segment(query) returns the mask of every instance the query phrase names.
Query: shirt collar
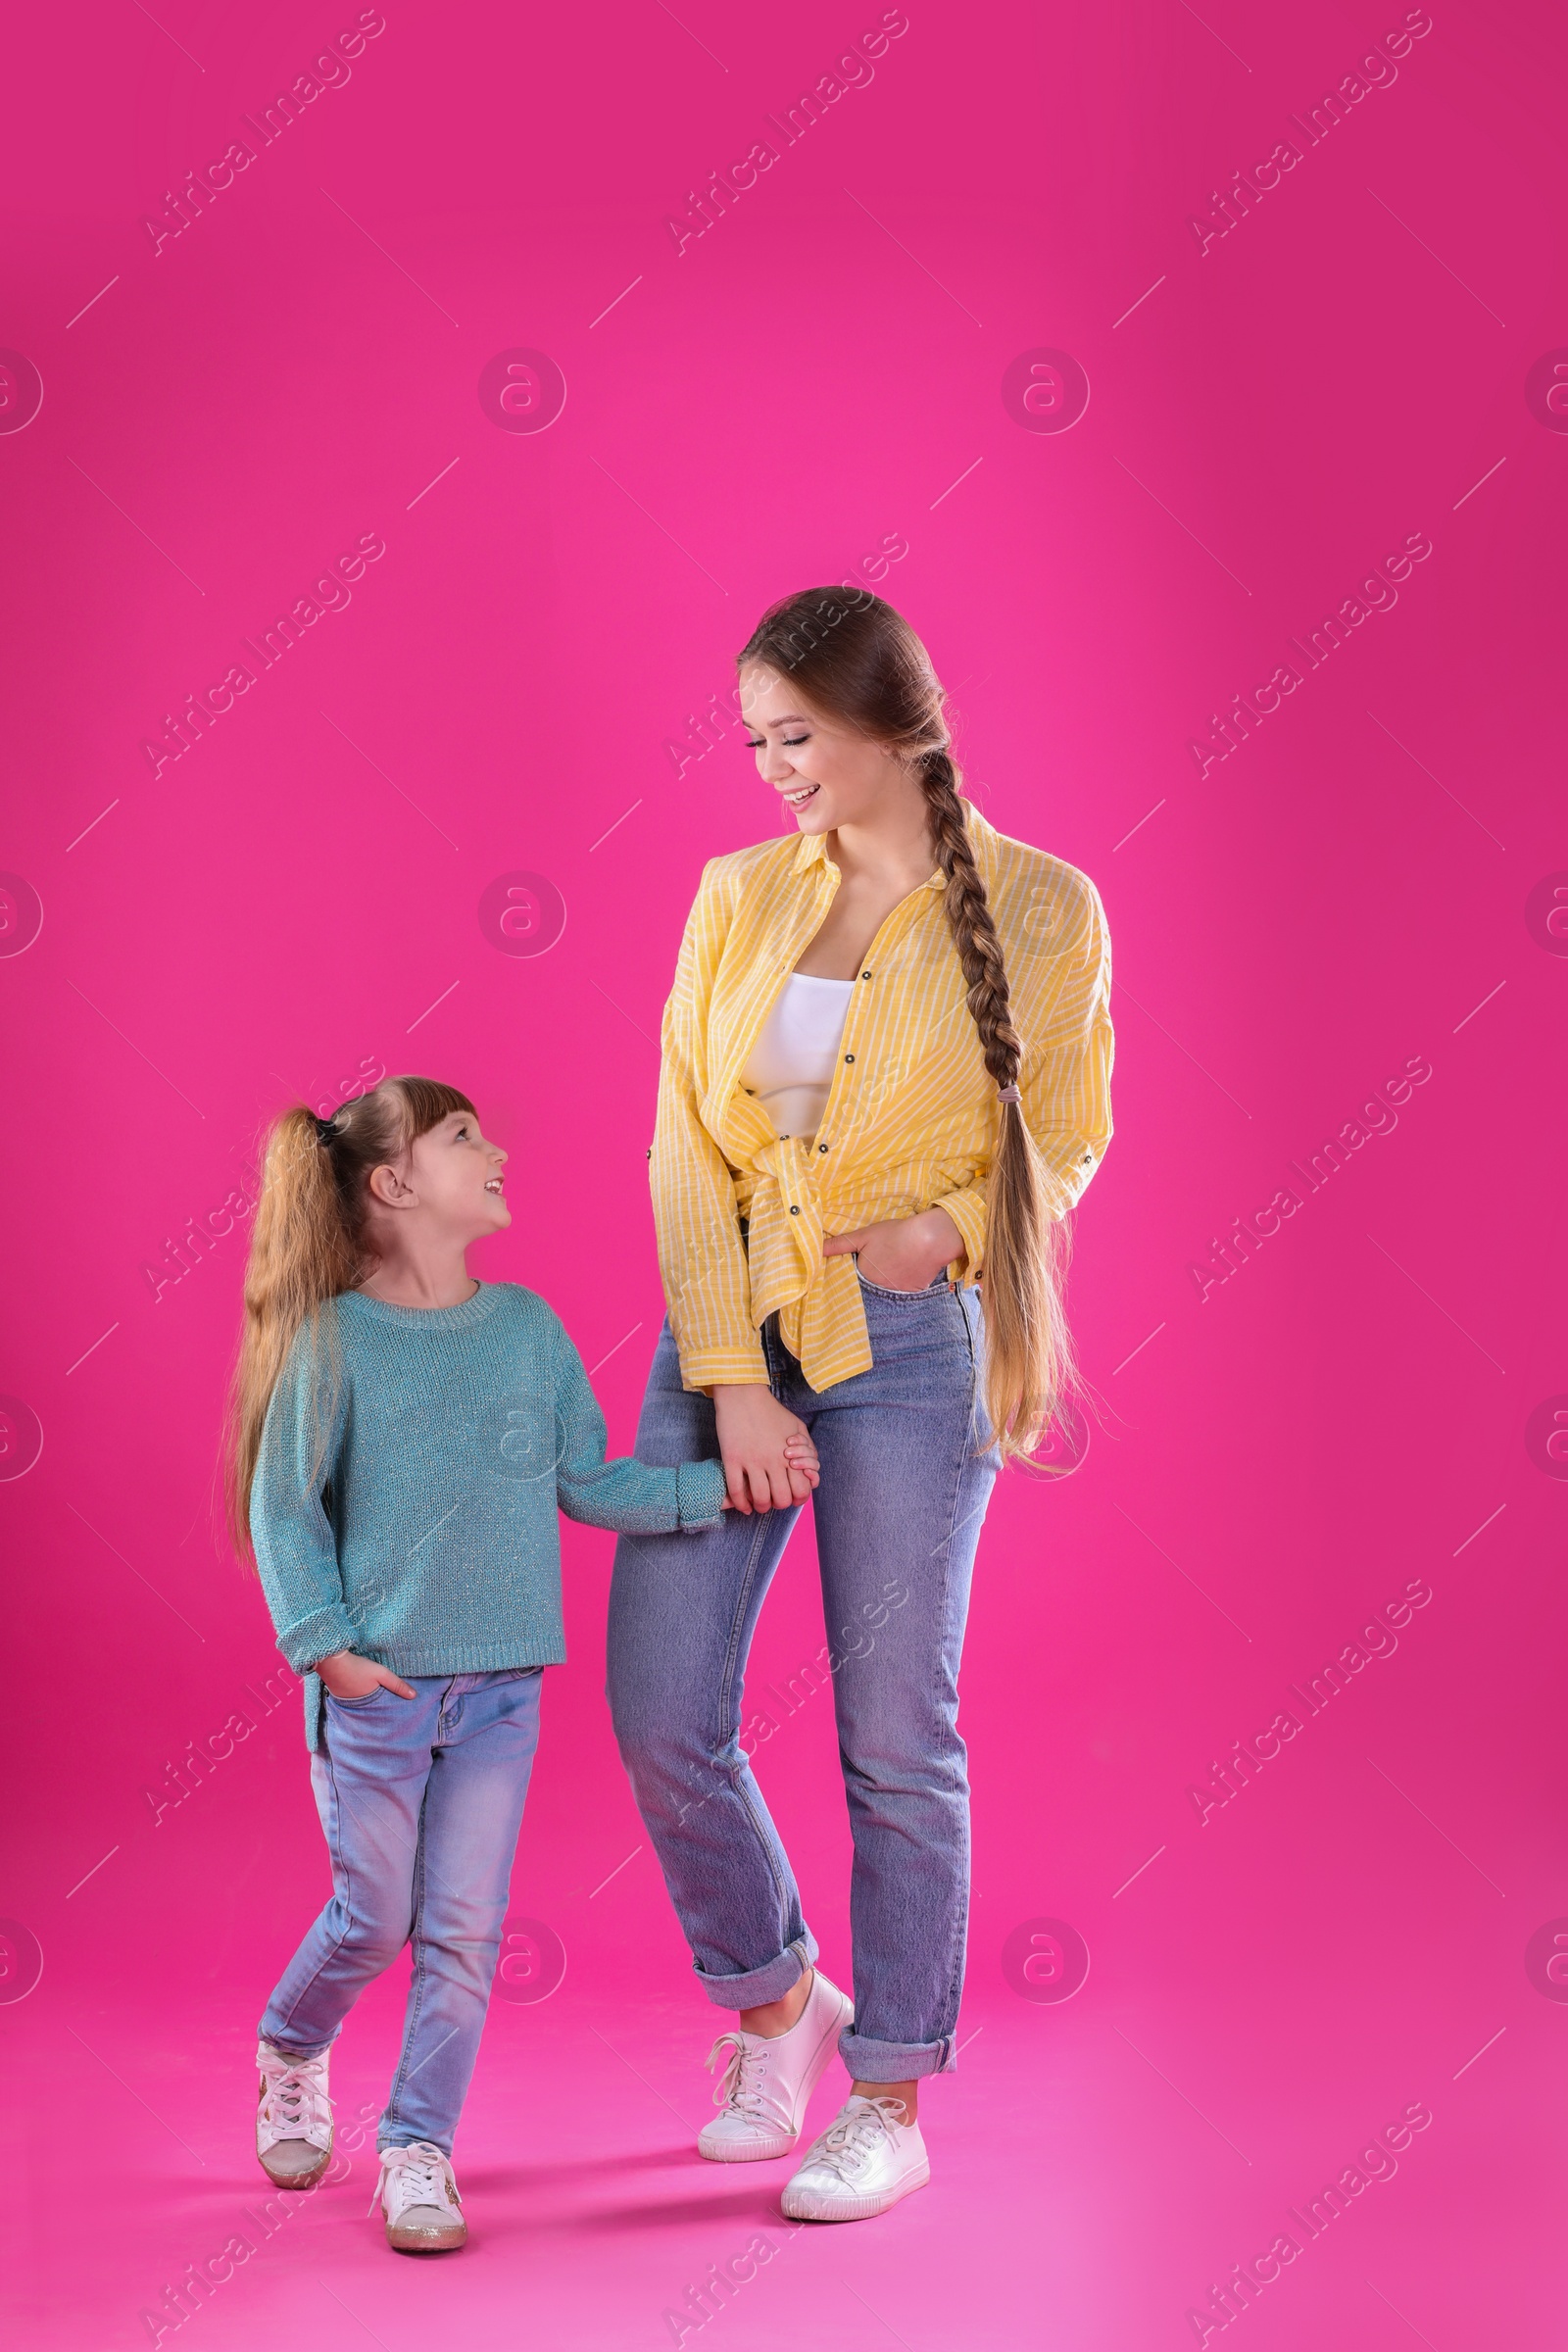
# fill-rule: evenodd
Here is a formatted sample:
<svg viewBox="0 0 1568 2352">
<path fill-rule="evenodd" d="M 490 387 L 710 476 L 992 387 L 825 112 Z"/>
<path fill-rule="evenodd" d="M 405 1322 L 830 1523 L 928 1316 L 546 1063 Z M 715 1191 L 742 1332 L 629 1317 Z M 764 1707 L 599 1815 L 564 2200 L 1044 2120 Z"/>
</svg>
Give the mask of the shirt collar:
<svg viewBox="0 0 1568 2352">
<path fill-rule="evenodd" d="M 793 870 L 804 876 L 827 864 L 826 835 L 801 835 L 797 842 Z M 940 891 L 946 887 L 946 878 L 939 868 L 933 871 L 922 887 Z"/>
</svg>

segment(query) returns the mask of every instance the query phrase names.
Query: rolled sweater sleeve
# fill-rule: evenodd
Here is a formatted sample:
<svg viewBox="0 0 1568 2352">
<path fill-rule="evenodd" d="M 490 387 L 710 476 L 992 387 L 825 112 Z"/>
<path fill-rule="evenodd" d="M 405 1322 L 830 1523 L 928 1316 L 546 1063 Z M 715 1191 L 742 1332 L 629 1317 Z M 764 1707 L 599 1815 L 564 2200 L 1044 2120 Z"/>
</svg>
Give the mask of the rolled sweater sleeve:
<svg viewBox="0 0 1568 2352">
<path fill-rule="evenodd" d="M 557 1495 L 561 1512 L 578 1522 L 634 1535 L 671 1533 L 717 1524 L 726 1488 L 721 1461 L 687 1461 L 673 1467 L 650 1466 L 630 1457 L 606 1458 L 607 1428 L 576 1348 L 558 1319 L 555 1342 L 556 1423 L 558 1436 Z"/>
<path fill-rule="evenodd" d="M 250 1527 L 260 1576 L 281 1653 L 294 1672 L 304 1673 L 322 1658 L 355 1646 L 355 1627 L 346 1605 L 334 1529 L 324 1507 L 323 1489 L 332 1481 L 347 1409 L 346 1382 L 330 1382 L 318 1337 L 306 1326 L 297 1336 L 266 1416 L 250 1504 Z"/>
</svg>

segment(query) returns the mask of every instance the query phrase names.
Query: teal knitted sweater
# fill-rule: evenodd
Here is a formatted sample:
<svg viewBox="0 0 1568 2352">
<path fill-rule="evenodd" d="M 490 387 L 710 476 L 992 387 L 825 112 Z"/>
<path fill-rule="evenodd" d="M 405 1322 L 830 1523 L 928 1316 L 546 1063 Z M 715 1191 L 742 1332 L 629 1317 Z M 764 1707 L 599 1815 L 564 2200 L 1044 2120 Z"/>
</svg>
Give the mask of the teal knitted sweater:
<svg viewBox="0 0 1568 2352">
<path fill-rule="evenodd" d="M 445 1309 L 405 1308 L 355 1291 L 323 1305 L 318 1335 L 302 1326 L 268 1409 L 249 1512 L 257 1560 L 282 1656 L 305 1678 L 307 1744 L 319 1747 L 321 1685 L 310 1668 L 335 1651 L 350 1649 L 407 1677 L 537 1666 L 564 1661 L 558 1509 L 578 1522 L 646 1535 L 718 1524 L 725 1488 L 721 1463 L 707 1459 L 665 1468 L 606 1456 L 606 1427 L 577 1351 L 553 1309 L 537 1295 L 515 1284 L 483 1284 L 469 1300 Z"/>
</svg>

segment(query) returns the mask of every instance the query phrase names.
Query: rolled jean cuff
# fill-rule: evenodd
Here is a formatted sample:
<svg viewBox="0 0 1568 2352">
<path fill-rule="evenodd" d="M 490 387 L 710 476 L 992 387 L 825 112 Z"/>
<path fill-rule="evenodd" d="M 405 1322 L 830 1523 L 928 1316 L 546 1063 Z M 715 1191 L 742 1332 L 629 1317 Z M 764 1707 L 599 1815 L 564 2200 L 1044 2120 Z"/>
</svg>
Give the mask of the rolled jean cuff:
<svg viewBox="0 0 1568 2352">
<path fill-rule="evenodd" d="M 841 2034 L 838 2047 L 853 2081 L 888 2082 L 911 2081 L 955 2069 L 957 2055 L 953 2035 L 925 2044 L 900 2043 L 878 2040 L 858 2034 L 852 2027 Z"/>
<path fill-rule="evenodd" d="M 338 2036 L 337 2032 L 326 2041 L 312 2047 L 287 2046 L 273 2038 L 267 2030 L 265 2018 L 258 2030 L 258 2040 L 292 2062 L 303 2064 L 311 2063 L 330 2051 Z"/>
<path fill-rule="evenodd" d="M 697 1969 L 699 1980 L 715 2005 L 737 2011 L 761 2006 L 783 1997 L 818 1957 L 818 1944 L 808 1929 L 804 1929 L 802 1935 L 772 1960 L 755 1969 L 740 1974 L 720 1976 Z"/>
</svg>

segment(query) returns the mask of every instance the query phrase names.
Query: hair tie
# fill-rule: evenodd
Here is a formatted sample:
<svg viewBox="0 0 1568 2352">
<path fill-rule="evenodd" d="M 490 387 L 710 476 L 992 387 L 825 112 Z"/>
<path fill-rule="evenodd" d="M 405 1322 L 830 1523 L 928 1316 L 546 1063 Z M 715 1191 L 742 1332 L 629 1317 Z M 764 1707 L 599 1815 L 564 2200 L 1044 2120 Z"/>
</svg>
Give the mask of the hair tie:
<svg viewBox="0 0 1568 2352">
<path fill-rule="evenodd" d="M 332 1118 L 324 1119 L 316 1114 L 312 1114 L 315 1124 L 318 1145 L 329 1145 L 338 1131 Z"/>
<path fill-rule="evenodd" d="M 1003 1102 L 1021 1102 L 1021 1093 L 1016 1083 L 999 1088 L 999 1100 Z"/>
</svg>

